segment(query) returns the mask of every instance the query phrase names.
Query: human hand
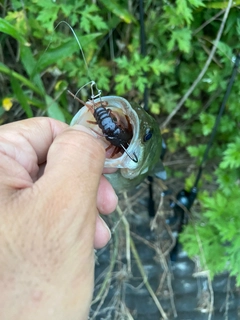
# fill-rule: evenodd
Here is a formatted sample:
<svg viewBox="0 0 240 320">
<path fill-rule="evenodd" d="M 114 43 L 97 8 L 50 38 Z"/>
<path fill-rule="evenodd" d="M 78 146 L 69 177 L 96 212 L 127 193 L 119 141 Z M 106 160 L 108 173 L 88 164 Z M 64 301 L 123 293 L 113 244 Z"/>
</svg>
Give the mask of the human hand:
<svg viewBox="0 0 240 320">
<path fill-rule="evenodd" d="M 110 234 L 104 223 L 98 216 L 98 212 L 108 214 L 116 208 L 117 198 L 111 186 L 102 175 L 105 152 L 100 140 L 93 137 L 88 129 L 79 126 L 78 130 L 69 127 L 65 124 L 48 118 L 36 118 L 5 125 L 0 128 L 0 175 L 1 179 L 0 192 L 1 207 L 0 212 L 0 307 L 2 320 L 73 319 L 87 319 L 93 288 L 94 256 L 94 247 L 99 248 L 105 245 L 110 238 Z"/>
</svg>

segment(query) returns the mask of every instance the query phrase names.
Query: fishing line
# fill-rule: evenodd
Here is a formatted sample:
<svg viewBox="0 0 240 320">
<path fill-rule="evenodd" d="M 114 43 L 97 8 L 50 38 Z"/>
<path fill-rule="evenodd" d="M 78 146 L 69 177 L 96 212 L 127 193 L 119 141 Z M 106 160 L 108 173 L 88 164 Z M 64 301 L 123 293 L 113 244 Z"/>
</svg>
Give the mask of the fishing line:
<svg viewBox="0 0 240 320">
<path fill-rule="evenodd" d="M 78 45 L 80 49 L 84 62 L 87 72 L 87 76 L 90 80 L 89 71 L 88 64 L 87 64 L 83 50 L 83 49 L 79 40 L 75 32 L 71 26 L 70 25 L 70 24 L 65 21 L 60 21 L 54 29 L 55 30 L 57 29 L 59 25 L 63 23 L 67 25 L 73 34 Z M 50 46 L 51 42 L 50 43 L 47 48 Z"/>
<path fill-rule="evenodd" d="M 58 23 L 54 29 L 55 30 L 62 24 L 64 24 L 68 26 L 68 27 L 71 31 L 76 41 L 81 52 L 84 63 L 86 69 L 87 75 L 86 73 L 87 78 L 91 79 L 89 69 L 85 56 L 82 46 L 74 30 L 69 23 L 63 20 Z M 75 93 L 74 98 L 75 99 L 78 93 L 89 84 L 91 85 L 91 94 L 92 92 L 91 98 L 101 97 L 101 90 L 99 90 L 95 81 L 94 80 L 90 80 L 89 82 L 85 84 Z M 53 41 L 53 35 L 48 45 L 40 59 L 38 63 L 42 62 L 41 61 L 42 58 L 43 60 L 44 53 L 46 53 Z M 93 91 L 93 87 L 95 87 L 97 91 L 97 92 L 96 96 Z M 36 65 L 33 72 L 37 69 L 37 65 Z"/>
</svg>

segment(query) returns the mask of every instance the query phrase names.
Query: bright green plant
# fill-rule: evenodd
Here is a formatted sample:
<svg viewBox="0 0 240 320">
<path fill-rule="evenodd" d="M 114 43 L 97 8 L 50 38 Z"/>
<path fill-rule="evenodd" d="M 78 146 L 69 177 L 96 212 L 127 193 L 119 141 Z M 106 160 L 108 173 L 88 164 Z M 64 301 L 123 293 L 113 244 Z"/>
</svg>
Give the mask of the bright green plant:
<svg viewBox="0 0 240 320">
<path fill-rule="evenodd" d="M 12 1 L 11 7 L 5 10 L 5 17 L 0 19 L 0 25 L 2 49 L 2 59 L 4 63 L 0 63 L 0 71 L 3 75 L 6 86 L 4 88 L 2 114 L 7 107 L 9 99 L 19 103 L 28 117 L 44 113 L 48 115 L 63 121 L 68 121 L 72 118 L 67 107 L 66 92 L 67 87 L 72 87 L 75 91 L 91 79 L 96 80 L 101 89 L 108 91 L 111 77 L 111 73 L 106 64 L 106 60 L 99 62 L 98 58 L 99 46 L 98 42 L 103 42 L 109 30 L 106 20 L 114 29 L 122 20 L 129 24 L 135 20 L 128 11 L 117 4 L 106 4 L 103 0 L 102 5 L 95 5 L 90 1 L 69 1 L 65 4 L 46 0 L 41 2 L 28 0 L 23 2 Z M 64 21 L 65 20 L 75 29 L 76 35 L 79 39 L 86 56 L 87 67 L 84 61 L 80 48 L 69 27 Z M 12 59 L 5 58 L 3 51 L 8 50 L 7 46 L 17 50 L 16 54 L 13 53 Z M 111 19 L 106 19 L 107 9 L 111 9 L 112 15 Z M 12 90 L 8 92 L 8 81 Z M 16 60 L 19 54 L 19 61 Z"/>
<path fill-rule="evenodd" d="M 201 211 L 198 220 L 191 223 L 186 227 L 181 237 L 181 241 L 188 253 L 191 257 L 198 256 L 201 258 L 202 267 L 210 271 L 212 276 L 220 272 L 227 270 L 237 278 L 237 284 L 240 285 L 240 252 L 239 254 L 240 236 L 239 204 L 240 190 L 240 140 L 238 130 L 238 125 L 240 120 L 240 116 L 238 111 L 240 94 L 238 86 L 239 81 L 236 82 L 229 100 L 227 111 L 221 121 L 218 135 L 221 140 L 221 146 L 217 145 L 216 153 L 221 155 L 221 159 L 212 179 L 217 181 L 218 190 L 212 193 L 205 191 L 200 195 Z M 213 115 L 206 115 L 201 118 L 203 134 L 208 134 L 211 130 L 213 126 Z M 195 147 L 188 147 L 189 153 L 193 156 L 201 156 L 205 148 Z"/>
</svg>

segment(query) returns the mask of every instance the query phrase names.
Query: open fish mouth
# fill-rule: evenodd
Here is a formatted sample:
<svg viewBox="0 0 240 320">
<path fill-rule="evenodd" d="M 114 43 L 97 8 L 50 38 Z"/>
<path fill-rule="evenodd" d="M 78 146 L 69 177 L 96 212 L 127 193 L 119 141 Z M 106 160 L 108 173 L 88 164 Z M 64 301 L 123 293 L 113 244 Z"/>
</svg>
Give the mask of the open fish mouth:
<svg viewBox="0 0 240 320">
<path fill-rule="evenodd" d="M 79 124 L 84 126 L 93 130 L 104 143 L 106 151 L 106 158 L 104 166 L 106 168 L 118 168 L 135 169 L 138 167 L 138 163 L 132 160 L 130 155 L 135 155 L 139 159 L 141 151 L 137 141 L 139 137 L 139 119 L 137 114 L 130 104 L 127 100 L 121 97 L 113 96 L 105 96 L 86 103 L 77 113 L 72 120 L 70 125 Z M 110 109 L 113 115 L 117 115 L 119 121 L 121 121 L 121 125 L 126 128 L 131 127 L 132 137 L 127 148 L 127 152 L 120 148 L 116 154 L 115 151 L 116 147 L 109 142 L 106 138 L 102 130 L 97 123 L 92 113 L 87 106 L 88 103 L 92 103 L 93 106 L 99 104 L 99 102 L 106 105 L 106 109 Z"/>
</svg>

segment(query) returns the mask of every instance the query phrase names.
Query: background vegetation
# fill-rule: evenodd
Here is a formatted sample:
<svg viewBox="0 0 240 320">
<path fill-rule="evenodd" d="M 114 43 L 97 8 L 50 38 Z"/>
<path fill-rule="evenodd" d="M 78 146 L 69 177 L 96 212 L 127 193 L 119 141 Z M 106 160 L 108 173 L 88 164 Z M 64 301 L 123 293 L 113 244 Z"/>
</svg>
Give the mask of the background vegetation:
<svg viewBox="0 0 240 320">
<path fill-rule="evenodd" d="M 1 45 L 0 54 L 0 89 L 1 95 L 0 118 L 1 124 L 28 117 L 44 115 L 68 122 L 79 108 L 66 93 L 67 88 L 74 92 L 91 79 L 96 81 L 104 95 L 114 94 L 126 97 L 129 101 L 142 102 L 145 84 L 149 89 L 149 108 L 158 120 L 167 142 L 169 154 L 179 154 L 187 152 L 199 164 L 221 103 L 237 52 L 240 48 L 240 1 L 227 1 L 195 0 L 145 1 L 146 57 L 140 55 L 140 42 L 139 1 L 116 1 L 82 1 L 19 0 L 7 1 L 1 0 L 0 32 Z M 239 134 L 240 112 L 240 77 L 235 82 L 212 149 L 209 162 L 204 172 L 199 200 L 193 211 L 194 221 L 186 227 L 181 237 L 182 243 L 191 257 L 198 254 L 201 258 L 203 268 L 210 270 L 212 275 L 227 269 L 237 278 L 240 285 L 240 227 L 239 208 L 240 138 Z M 59 21 L 66 21 L 72 26 L 80 40 L 87 62 L 88 70 L 77 43 L 68 25 Z M 192 187 L 196 172 L 196 166 L 185 182 L 187 188 Z M 169 176 L 186 177 L 186 172 L 176 171 L 169 171 Z M 179 110 L 174 116 L 169 118 L 177 105 Z M 202 71 L 202 75 L 194 88 L 192 86 Z M 88 92 L 82 90 L 83 97 L 88 98 Z"/>
</svg>

